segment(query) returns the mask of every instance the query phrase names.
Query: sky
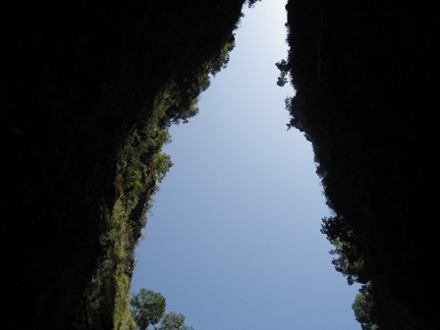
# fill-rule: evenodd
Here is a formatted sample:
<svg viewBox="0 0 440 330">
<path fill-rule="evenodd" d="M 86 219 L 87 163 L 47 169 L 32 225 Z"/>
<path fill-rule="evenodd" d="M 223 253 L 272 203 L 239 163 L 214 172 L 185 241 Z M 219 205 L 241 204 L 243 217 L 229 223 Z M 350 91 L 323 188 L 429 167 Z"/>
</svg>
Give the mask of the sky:
<svg viewBox="0 0 440 330">
<path fill-rule="evenodd" d="M 166 297 L 168 311 L 181 312 L 187 317 L 187 324 L 198 330 L 352 330 L 361 328 L 354 318 L 351 306 L 358 288 L 348 286 L 341 274 L 337 273 L 331 263 L 330 244 L 320 232 L 322 218 L 329 215 L 314 162 L 312 147 L 300 132 L 294 129 L 286 130 L 289 116 L 284 107 L 284 99 L 295 92 L 291 86 L 281 88 L 276 85 L 278 73 L 274 63 L 287 57 L 285 0 L 264 0 L 250 10 L 246 9 L 236 34 L 236 47 L 232 52 L 228 67 L 214 77 L 208 90 L 200 96 L 199 114 L 188 123 L 170 128 L 173 142 L 166 146 L 165 152 L 171 155 L 173 166 L 161 184 L 148 217 L 148 223 L 136 252 L 137 263 L 132 286 L 132 292 L 145 288 L 160 292 Z"/>
</svg>

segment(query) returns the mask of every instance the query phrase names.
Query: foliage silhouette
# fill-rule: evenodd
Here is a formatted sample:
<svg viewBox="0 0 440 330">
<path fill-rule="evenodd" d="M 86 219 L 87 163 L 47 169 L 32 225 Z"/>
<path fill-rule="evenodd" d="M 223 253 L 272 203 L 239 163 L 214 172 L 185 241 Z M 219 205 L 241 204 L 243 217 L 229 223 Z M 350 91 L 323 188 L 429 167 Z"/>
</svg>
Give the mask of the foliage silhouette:
<svg viewBox="0 0 440 330">
<path fill-rule="evenodd" d="M 130 302 L 132 310 L 137 326 L 140 330 L 146 330 L 150 325 L 154 325 L 160 322 L 165 312 L 166 302 L 164 297 L 159 293 L 149 290 L 141 289 L 137 294 L 133 296 Z"/>
<path fill-rule="evenodd" d="M 371 294 L 369 286 L 363 286 L 358 293 L 352 306 L 356 319 L 361 325 L 362 330 L 376 330 L 380 328 L 375 324 L 371 322 L 373 318 L 371 314 L 373 313 L 374 302 L 373 297 Z"/>
<path fill-rule="evenodd" d="M 194 330 L 194 328 L 189 326 L 185 325 L 185 316 L 180 313 L 176 313 L 170 312 L 165 314 L 158 329 L 159 330 Z"/>
<path fill-rule="evenodd" d="M 287 81 L 287 76 L 289 73 L 290 66 L 289 66 L 288 62 L 284 59 L 275 64 L 278 69 L 280 72 L 280 74 L 277 81 L 277 85 L 281 87 L 282 87 L 287 84 L 288 80 Z"/>
<path fill-rule="evenodd" d="M 136 328 L 140 330 L 145 330 L 152 327 L 155 330 L 195 330 L 191 327 L 185 326 L 185 317 L 182 313 L 165 312 L 166 304 L 166 300 L 160 293 L 149 290 L 143 288 L 136 294 L 132 298 L 130 302 L 131 306 L 131 310 L 136 323 Z"/>
<path fill-rule="evenodd" d="M 258 2 L 262 0 L 248 0 L 248 7 L 251 8 Z"/>
<path fill-rule="evenodd" d="M 402 2 L 396 5 L 391 1 L 372 0 L 368 3 L 347 1 L 335 2 L 323 0 L 289 0 L 287 7 L 290 50 L 287 61 L 296 95 L 285 103 L 291 117 L 288 127 L 297 127 L 313 145 L 318 174 L 321 179 L 328 205 L 335 215 L 323 221 L 323 232 L 335 246 L 333 251 L 335 268 L 345 275 L 349 283 L 358 282 L 363 285 L 353 306 L 356 316 L 365 329 L 402 330 L 437 329 L 439 321 L 438 312 L 431 303 L 437 299 L 440 290 L 431 284 L 432 275 L 438 273 L 432 261 L 438 259 L 437 233 L 432 215 L 437 213 L 432 194 L 428 194 L 435 154 L 433 145 L 436 129 L 430 119 L 430 109 L 437 106 L 436 78 L 439 72 L 437 42 L 432 33 L 438 27 L 436 18 L 428 14 L 432 7 L 418 6 Z"/>
</svg>

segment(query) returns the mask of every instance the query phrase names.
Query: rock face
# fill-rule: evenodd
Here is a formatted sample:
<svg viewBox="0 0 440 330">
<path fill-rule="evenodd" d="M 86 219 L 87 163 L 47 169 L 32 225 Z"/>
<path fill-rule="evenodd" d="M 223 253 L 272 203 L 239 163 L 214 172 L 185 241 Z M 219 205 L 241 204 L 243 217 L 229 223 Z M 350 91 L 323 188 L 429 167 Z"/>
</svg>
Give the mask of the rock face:
<svg viewBox="0 0 440 330">
<path fill-rule="evenodd" d="M 128 329 L 133 327 L 127 308 L 127 293 L 133 268 L 132 252 L 140 231 L 149 200 L 170 163 L 159 150 L 167 138 L 166 129 L 170 122 L 182 120 L 193 114 L 193 101 L 199 91 L 207 86 L 206 73 L 217 70 L 224 59 L 223 51 L 240 16 L 243 0 L 208 1 L 189 3 L 182 1 L 132 1 L 126 5 L 115 1 L 81 1 L 36 2 L 4 10 L 7 36 L 3 40 L 4 52 L 2 90 L 3 117 L 2 130 L 6 140 L 4 180 L 6 184 L 2 224 L 6 255 L 4 262 L 7 311 L 2 321 L 5 329 Z M 291 124 L 304 131 L 313 144 L 329 205 L 336 211 L 336 237 L 350 246 L 349 262 L 361 262 L 353 277 L 370 288 L 374 304 L 363 324 L 364 328 L 427 330 L 436 328 L 440 317 L 433 304 L 439 291 L 434 282 L 438 257 L 437 232 L 433 216 L 435 183 L 434 141 L 438 62 L 435 40 L 438 22 L 434 9 L 420 3 L 409 5 L 387 1 L 362 1 L 291 0 L 288 5 L 291 52 L 288 60 L 297 94 L 290 108 L 293 116 Z"/>
<path fill-rule="evenodd" d="M 437 232 L 433 214 L 435 202 L 435 159 L 434 114 L 437 104 L 438 53 L 435 32 L 439 26 L 432 7 L 416 3 L 395 3 L 391 1 L 353 1 L 291 0 L 287 6 L 290 31 L 289 41 L 291 48 L 289 59 L 293 81 L 297 93 L 289 107 L 293 117 L 291 124 L 304 131 L 313 144 L 328 202 L 335 212 L 333 239 L 345 242 L 352 247 L 346 249 L 352 267 L 356 261 L 361 261 L 363 266 L 341 269 L 352 274 L 372 292 L 373 308 L 369 311 L 371 320 L 363 324 L 365 329 L 434 329 L 438 327 L 439 314 L 433 305 L 439 291 L 434 281 L 438 256 Z"/>
<path fill-rule="evenodd" d="M 166 138 L 166 128 L 170 120 L 185 119 L 176 105 L 190 107 L 182 99 L 197 96 L 199 89 L 189 90 L 194 79 L 206 71 L 207 63 L 219 54 L 228 40 L 241 14 L 242 0 L 229 0 L 220 2 L 207 1 L 188 4 L 182 1 L 149 1 L 115 2 L 82 1 L 31 3 L 18 8 L 6 8 L 9 38 L 4 40 L 7 59 L 3 62 L 5 82 L 2 95 L 5 116 L 2 122 L 6 143 L 6 195 L 3 226 L 6 254 L 7 285 L 11 292 L 7 302 L 11 311 L 2 322 L 5 328 L 60 329 L 98 329 L 125 328 L 127 301 L 126 297 L 133 265 L 132 250 L 138 236 L 149 199 L 168 164 L 166 157 L 158 153 Z M 170 95 L 182 98 L 171 105 Z"/>
</svg>

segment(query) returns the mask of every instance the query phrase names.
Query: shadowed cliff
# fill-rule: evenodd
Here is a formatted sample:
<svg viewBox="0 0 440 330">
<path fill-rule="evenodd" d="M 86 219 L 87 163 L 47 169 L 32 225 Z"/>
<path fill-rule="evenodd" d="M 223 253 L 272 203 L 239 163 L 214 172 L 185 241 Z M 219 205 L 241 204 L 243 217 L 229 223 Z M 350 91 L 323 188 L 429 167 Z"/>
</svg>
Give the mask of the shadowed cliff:
<svg viewBox="0 0 440 330">
<path fill-rule="evenodd" d="M 134 327 L 128 308 L 128 293 L 133 267 L 133 248 L 139 237 L 151 196 L 170 165 L 168 157 L 160 153 L 161 146 L 168 140 L 167 128 L 173 123 L 185 121 L 197 112 L 196 103 L 198 94 L 209 85 L 209 74 L 218 72 L 225 64 L 234 42 L 232 32 L 241 14 L 242 1 L 230 0 L 219 2 L 208 1 L 192 3 L 150 0 L 126 3 L 85 1 L 32 3 L 20 8 L 7 8 L 9 37 L 6 41 L 7 60 L 3 63 L 5 78 L 2 88 L 3 119 L 2 126 L 6 139 L 7 168 L 5 172 L 7 197 L 3 209 L 6 257 L 5 266 L 9 273 L 6 282 L 12 293 L 7 299 L 9 310 L 3 323 L 6 329 L 128 329 Z"/>
<path fill-rule="evenodd" d="M 4 178 L 6 197 L 2 204 L 6 283 L 8 311 L 1 322 L 9 329 L 129 329 L 134 327 L 128 309 L 128 290 L 134 263 L 132 253 L 153 193 L 170 164 L 168 157 L 159 151 L 168 138 L 167 129 L 171 124 L 184 121 L 196 113 L 196 96 L 210 84 L 208 74 L 217 72 L 227 62 L 228 52 L 233 46 L 232 32 L 239 18 L 243 1 L 168 2 L 149 0 L 129 3 L 77 1 L 33 3 L 19 8 L 6 7 L 5 52 L 2 85 L 2 132 L 6 141 Z M 313 144 L 328 203 L 336 214 L 324 222 L 323 231 L 335 245 L 335 265 L 349 280 L 363 283 L 362 293 L 355 306 L 356 314 L 364 329 L 435 329 L 440 320 L 434 304 L 439 291 L 435 284 L 438 249 L 434 213 L 435 197 L 435 133 L 436 85 L 438 56 L 435 39 L 438 22 L 433 8 L 419 4 L 397 6 L 388 1 L 360 1 L 291 0 L 288 5 L 291 50 L 288 61 L 297 95 L 288 106 L 293 116 L 290 124 L 304 131 Z"/>
<path fill-rule="evenodd" d="M 434 218 L 435 174 L 434 110 L 437 106 L 438 53 L 435 49 L 438 24 L 433 8 L 420 4 L 396 4 L 390 1 L 358 1 L 292 0 L 287 4 L 290 52 L 288 64 L 297 94 L 287 105 L 292 115 L 291 125 L 303 131 L 312 143 L 329 206 L 334 210 L 335 216 L 324 220 L 323 231 L 335 245 L 335 266 L 350 282 L 359 281 L 364 286 L 353 307 L 364 329 L 434 329 L 438 327 L 439 315 L 433 303 L 438 294 L 435 278 L 439 248 Z"/>
</svg>

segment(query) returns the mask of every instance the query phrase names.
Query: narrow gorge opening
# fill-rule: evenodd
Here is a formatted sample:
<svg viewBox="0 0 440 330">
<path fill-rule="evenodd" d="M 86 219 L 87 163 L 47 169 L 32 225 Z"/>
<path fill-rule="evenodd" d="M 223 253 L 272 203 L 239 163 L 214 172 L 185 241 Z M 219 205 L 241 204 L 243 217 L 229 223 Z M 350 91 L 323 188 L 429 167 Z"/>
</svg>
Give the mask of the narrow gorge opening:
<svg viewBox="0 0 440 330">
<path fill-rule="evenodd" d="M 358 288 L 347 286 L 346 281 L 332 266 L 329 251 L 332 247 L 320 232 L 322 218 L 330 215 L 317 175 L 311 145 L 297 129 L 286 130 L 290 115 L 284 108 L 284 99 L 292 95 L 292 85 L 280 88 L 276 83 L 279 72 L 274 64 L 287 56 L 285 0 L 273 0 L 262 2 L 245 13 L 236 32 L 236 44 L 227 67 L 212 79 L 210 88 L 200 96 L 199 114 L 187 124 L 171 127 L 172 142 L 164 149 L 170 155 L 174 165 L 167 175 L 154 199 L 154 206 L 149 213 L 143 240 L 138 245 L 136 256 L 137 262 L 132 287 L 133 293 L 143 288 L 160 292 L 167 298 L 167 310 L 185 314 L 188 324 L 198 330 L 253 329 L 308 329 L 312 330 L 331 329 L 346 330 L 358 328 L 351 306 Z"/>
<path fill-rule="evenodd" d="M 138 268 L 132 289 L 134 254 L 153 196 L 170 165 L 168 156 L 161 153 L 171 124 L 184 121 L 195 115 L 197 96 L 209 86 L 209 73 L 217 73 L 227 61 L 234 31 L 245 0 L 202 1 L 198 2 L 142 0 L 122 4 L 118 1 L 32 2 L 23 6 L 6 3 L 2 96 L 6 194 L 2 206 L 8 309 L 1 321 L 4 329 L 137 329 L 130 305 L 131 293 L 142 287 L 162 292 L 168 300 L 168 310 L 185 313 L 189 323 L 199 329 L 357 329 L 350 306 L 356 290 L 334 271 L 328 251 L 332 248 L 320 232 L 320 218 L 329 215 L 321 190 L 335 214 L 324 220 L 322 230 L 334 245 L 334 265 L 348 280 L 362 286 L 352 306 L 362 329 L 437 330 L 440 319 L 435 305 L 438 250 L 433 171 L 436 163 L 436 126 L 438 52 L 436 7 L 386 1 L 358 1 L 288 0 L 287 6 L 289 56 L 278 65 L 284 74 L 290 71 L 297 95 L 286 104 L 291 117 L 283 109 L 288 90 L 279 89 L 275 63 L 285 58 L 283 4 L 278 0 L 247 0 L 257 6 L 242 20 L 229 68 L 217 75 L 208 91 L 201 96 L 199 116 L 191 119 L 189 124 L 171 128 L 175 141 L 166 148 L 175 163 L 157 194 L 143 242 L 147 252 L 138 251 Z M 301 130 L 312 143 L 323 189 L 319 186 L 310 146 L 296 130 L 286 131 L 286 123 Z"/>
</svg>

